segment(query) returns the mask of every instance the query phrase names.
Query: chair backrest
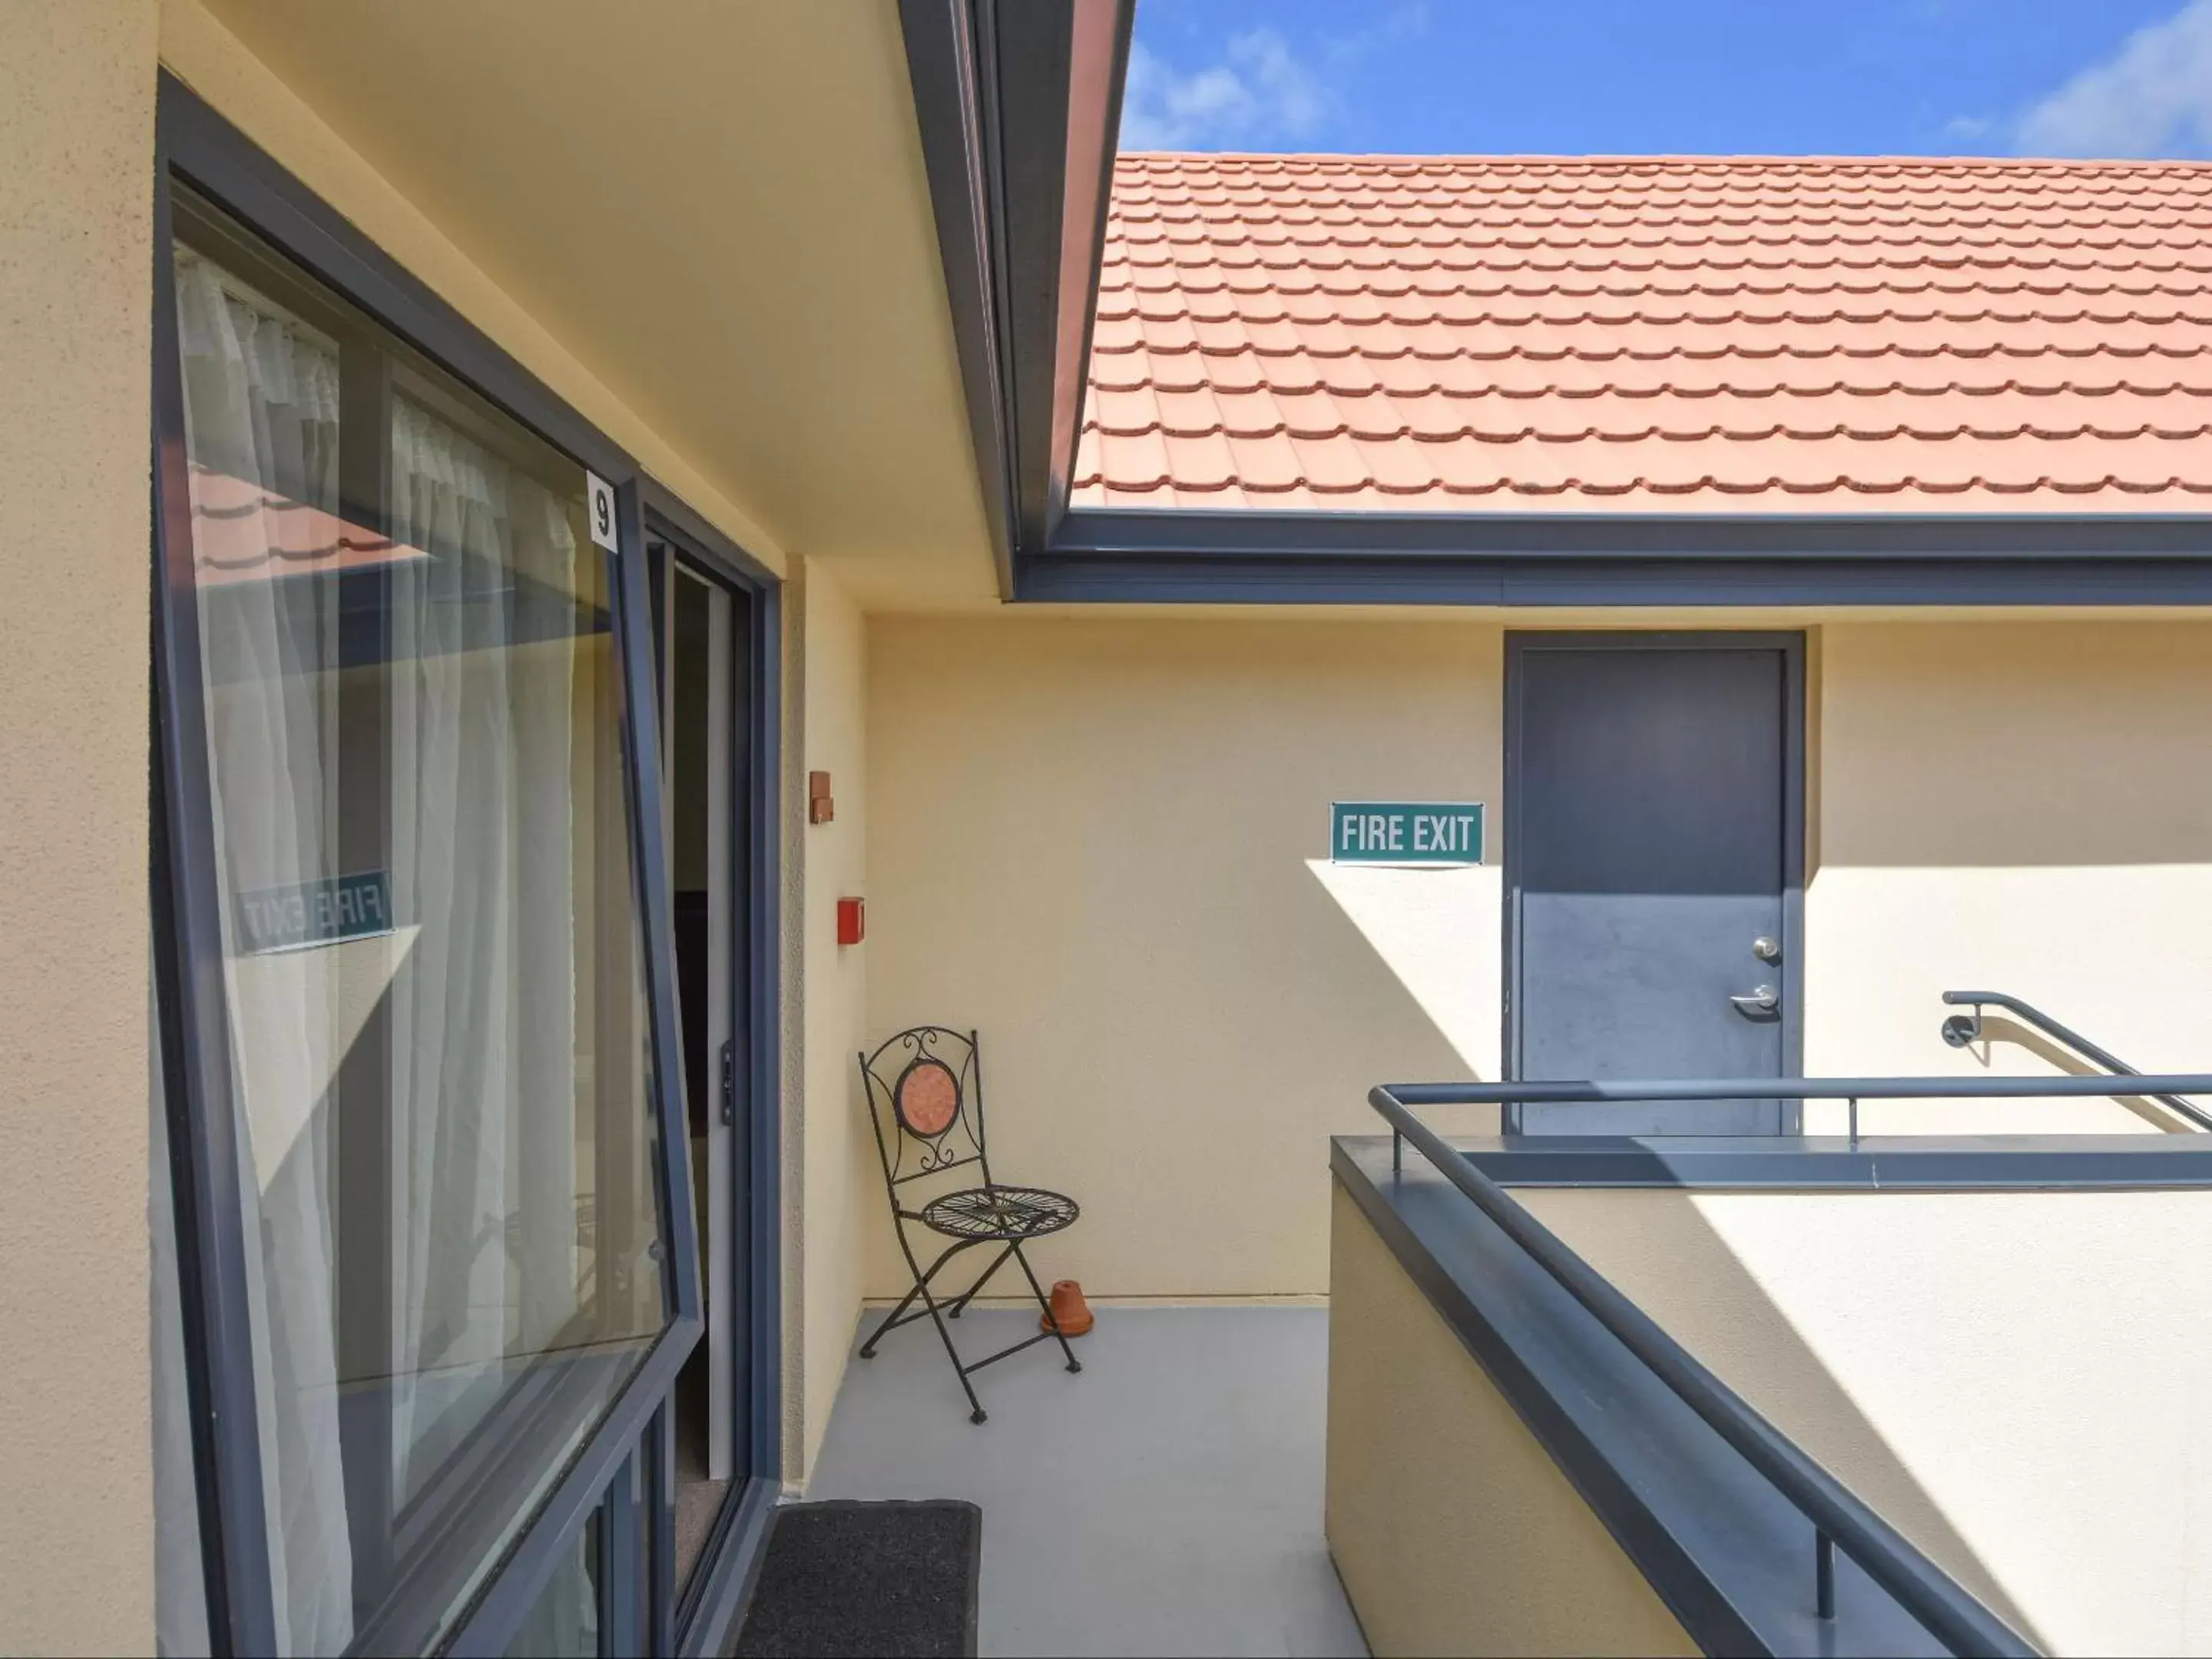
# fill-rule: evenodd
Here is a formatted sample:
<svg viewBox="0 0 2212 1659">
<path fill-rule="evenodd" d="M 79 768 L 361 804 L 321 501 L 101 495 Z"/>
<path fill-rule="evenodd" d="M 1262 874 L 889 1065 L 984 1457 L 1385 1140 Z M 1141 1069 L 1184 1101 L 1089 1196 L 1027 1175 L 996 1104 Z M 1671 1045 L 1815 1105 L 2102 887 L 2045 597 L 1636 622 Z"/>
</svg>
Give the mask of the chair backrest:
<svg viewBox="0 0 2212 1659">
<path fill-rule="evenodd" d="M 990 1182 L 985 1148 L 978 1034 L 924 1025 L 896 1034 L 872 1053 L 859 1056 L 873 1127 L 887 1182 L 892 1187 L 969 1164 L 980 1164 L 986 1185 Z"/>
</svg>

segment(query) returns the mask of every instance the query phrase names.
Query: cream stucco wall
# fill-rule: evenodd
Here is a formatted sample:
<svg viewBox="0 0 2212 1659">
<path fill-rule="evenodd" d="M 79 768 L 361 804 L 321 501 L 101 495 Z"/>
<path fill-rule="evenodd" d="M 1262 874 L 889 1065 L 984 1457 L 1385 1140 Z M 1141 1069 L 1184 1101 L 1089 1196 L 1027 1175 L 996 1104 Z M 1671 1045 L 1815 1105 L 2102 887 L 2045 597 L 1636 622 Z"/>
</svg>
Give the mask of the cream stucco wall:
<svg viewBox="0 0 2212 1659">
<path fill-rule="evenodd" d="M 1334 1188 L 1331 1215 L 1332 1270 L 1325 1525 L 1331 1553 L 1372 1650 L 1378 1655 L 1695 1654 L 1697 1646 L 1349 1198 Z"/>
<path fill-rule="evenodd" d="M 994 620 L 872 617 L 869 628 L 870 1026 L 878 1035 L 927 1021 L 981 1029 L 995 1174 L 1067 1190 L 1085 1206 L 1079 1225 L 1033 1251 L 1040 1274 L 1076 1276 L 1096 1295 L 1167 1297 L 1319 1293 L 1327 1290 L 1327 1136 L 1371 1127 L 1364 1091 L 1381 1079 L 1494 1073 L 1497 1048 L 1497 872 L 1337 872 L 1321 863 L 1332 798 L 1497 799 L 1502 638 L 1496 626 L 1437 623 L 1063 620 L 1011 616 Z M 878 1214 L 867 1270 L 871 1296 L 897 1294 L 905 1275 Z"/>
<path fill-rule="evenodd" d="M 1083 1224 L 1037 1255 L 1103 1295 L 1297 1295 L 1323 1289 L 1322 1138 L 1374 1127 L 1363 1097 L 1375 1081 L 1497 1074 L 1501 917 L 1498 866 L 1459 872 L 1341 871 L 1320 860 L 1332 798 L 1501 798 L 1503 626 L 1496 620 L 1016 616 L 981 618 L 876 616 L 869 620 L 869 733 L 872 820 L 869 1024 L 878 1034 L 928 1019 L 982 1029 L 1000 1173 L 1067 1188 L 1085 1204 Z M 2212 1066 L 2212 933 L 2191 921 L 2212 913 L 2212 625 L 2202 621 L 1814 621 L 1809 634 L 1807 1070 L 1818 1074 L 1979 1072 L 1985 1060 L 1940 1042 L 1941 990 L 1966 984 L 2014 991 L 2148 1068 Z M 2121 1104 L 1867 1105 L 1863 1128 L 2157 1129 L 2161 1122 Z M 872 1211 L 869 1294 L 902 1290 L 904 1270 Z M 1996 1071 L 2047 1073 L 2049 1054 L 2000 1041 Z M 1840 1128 L 1844 1109 L 1814 1106 L 1809 1126 Z M 1486 1127 L 1466 1113 L 1439 1117 L 1449 1130 Z"/>
<path fill-rule="evenodd" d="M 9 781 L 0 823 L 0 1256 L 7 1269 L 0 1386 L 0 1650 L 144 1651 L 154 1632 L 149 1340 L 146 747 L 151 185 L 156 13 L 151 0 L 84 0 L 64 7 L 17 0 L 0 14 L 0 537 L 9 592 L 0 617 L 0 774 Z"/>
<path fill-rule="evenodd" d="M 868 790 L 863 621 L 851 598 L 819 562 L 809 560 L 795 594 L 803 617 L 804 757 L 791 789 L 803 876 L 799 909 L 803 963 L 803 1089 L 796 1102 L 798 1166 L 787 1173 L 787 1200 L 799 1206 L 786 1237 L 798 1271 L 787 1276 L 798 1298 L 787 1310 L 787 1341 L 795 1346 L 795 1384 L 787 1394 L 787 1480 L 801 1484 L 819 1449 L 854 1334 L 861 1300 L 865 1217 L 883 1200 L 872 1177 L 875 1154 L 855 1090 L 854 1053 L 866 1040 L 866 947 L 837 945 L 836 908 L 840 896 L 865 896 Z M 814 826 L 805 822 L 805 772 L 829 771 L 836 794 L 834 822 Z"/>
<path fill-rule="evenodd" d="M 1807 896 L 1807 1071 L 1817 1074 L 2049 1072 L 2051 1058 L 2015 1040 L 1961 1053 L 1938 1040 L 1944 988 L 1995 988 L 2022 996 L 2145 1070 L 2202 1071 L 2212 1064 L 2212 626 L 2203 622 L 1829 624 L 1820 629 L 1819 866 Z M 2112 1104 L 1949 1103 L 1864 1105 L 1863 1129 L 1904 1133 L 1941 1128 L 2151 1130 L 2165 1121 Z M 1841 1108 L 1808 1113 L 1811 1127 L 1835 1127 Z"/>
<path fill-rule="evenodd" d="M 2200 1431 L 2212 1397 L 2212 1194 L 2203 1192 L 1705 1194 L 1523 1190 L 1523 1202 L 1723 1377 L 1951 1572 L 2046 1650 L 2064 1654 L 2212 1654 L 2212 1454 Z"/>
</svg>

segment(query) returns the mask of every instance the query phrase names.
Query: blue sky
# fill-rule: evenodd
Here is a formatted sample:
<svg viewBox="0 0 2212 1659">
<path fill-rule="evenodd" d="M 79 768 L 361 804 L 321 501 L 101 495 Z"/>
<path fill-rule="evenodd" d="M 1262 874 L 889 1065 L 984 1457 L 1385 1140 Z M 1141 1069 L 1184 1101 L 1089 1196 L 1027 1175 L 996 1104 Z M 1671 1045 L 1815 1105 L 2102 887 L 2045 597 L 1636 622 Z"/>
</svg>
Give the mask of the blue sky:
<svg viewBox="0 0 2212 1659">
<path fill-rule="evenodd" d="M 1123 147 L 1391 153 L 2048 155 L 2159 157 L 2212 157 L 2212 0 L 1139 0 L 1122 130 Z"/>
</svg>

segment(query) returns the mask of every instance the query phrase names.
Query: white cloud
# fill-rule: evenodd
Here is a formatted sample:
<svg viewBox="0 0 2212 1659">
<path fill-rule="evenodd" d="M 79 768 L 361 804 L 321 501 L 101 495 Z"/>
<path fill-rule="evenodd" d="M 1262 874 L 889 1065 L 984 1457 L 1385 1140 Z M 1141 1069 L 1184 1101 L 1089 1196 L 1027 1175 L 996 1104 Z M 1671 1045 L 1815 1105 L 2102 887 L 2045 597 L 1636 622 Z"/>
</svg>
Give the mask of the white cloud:
<svg viewBox="0 0 2212 1659">
<path fill-rule="evenodd" d="M 1332 63 L 1346 64 L 1364 58 L 1376 49 L 1395 47 L 1424 34 L 1430 21 L 1429 0 L 1396 0 L 1386 12 L 1375 13 L 1370 0 L 1367 15 L 1371 20 L 1369 26 L 1350 34 L 1328 37 L 1322 45 L 1325 54 Z"/>
<path fill-rule="evenodd" d="M 1187 74 L 1177 70 L 1140 42 L 1132 46 L 1127 74 L 1120 141 L 1127 150 L 1254 148 L 1310 138 L 1335 111 L 1334 95 L 1309 70 L 1275 30 L 1261 28 L 1230 40 L 1222 62 Z"/>
<path fill-rule="evenodd" d="M 2112 58 L 2081 71 L 2027 112 L 2019 125 L 2014 148 L 2022 155 L 2151 158 L 2212 154 L 2212 0 L 2189 0 L 2172 17 L 2130 34 Z"/>
</svg>

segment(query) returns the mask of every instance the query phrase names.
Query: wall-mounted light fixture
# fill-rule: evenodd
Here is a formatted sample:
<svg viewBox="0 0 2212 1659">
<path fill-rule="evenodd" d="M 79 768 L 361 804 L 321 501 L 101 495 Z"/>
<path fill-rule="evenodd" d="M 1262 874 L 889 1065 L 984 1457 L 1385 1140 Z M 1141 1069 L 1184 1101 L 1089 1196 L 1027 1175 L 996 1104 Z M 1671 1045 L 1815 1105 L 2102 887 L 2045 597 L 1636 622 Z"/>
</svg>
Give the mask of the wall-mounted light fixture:
<svg viewBox="0 0 2212 1659">
<path fill-rule="evenodd" d="M 832 794 L 831 775 L 827 770 L 814 770 L 808 774 L 808 817 L 810 823 L 818 825 L 834 822 L 835 806 Z"/>
<path fill-rule="evenodd" d="M 855 896 L 838 898 L 836 908 L 837 923 L 837 942 L 840 946 L 856 945 L 863 941 L 865 935 L 865 899 Z"/>
</svg>

